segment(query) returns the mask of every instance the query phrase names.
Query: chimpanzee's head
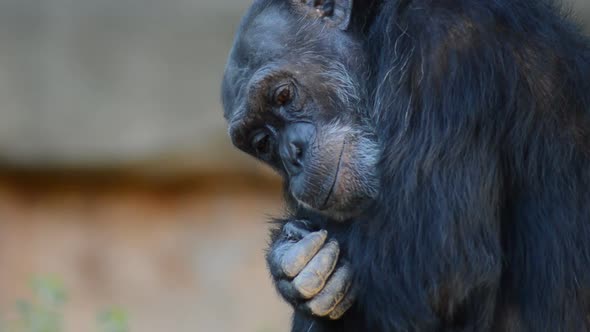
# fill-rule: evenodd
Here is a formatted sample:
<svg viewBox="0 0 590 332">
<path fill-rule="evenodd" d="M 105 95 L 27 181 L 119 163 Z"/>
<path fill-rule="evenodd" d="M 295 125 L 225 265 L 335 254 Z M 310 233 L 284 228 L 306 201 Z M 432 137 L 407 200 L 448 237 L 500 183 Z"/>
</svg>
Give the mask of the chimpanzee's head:
<svg viewBox="0 0 590 332">
<path fill-rule="evenodd" d="M 380 154 L 378 143 L 372 131 L 373 127 L 368 105 L 367 82 L 369 78 L 368 61 L 363 48 L 359 24 L 353 16 L 352 0 L 261 0 L 255 2 L 243 20 L 230 55 L 223 82 L 222 95 L 231 138 L 235 146 L 270 165 L 284 177 L 288 199 L 338 220 L 343 220 L 358 214 L 376 196 L 378 189 L 376 164 Z"/>
</svg>

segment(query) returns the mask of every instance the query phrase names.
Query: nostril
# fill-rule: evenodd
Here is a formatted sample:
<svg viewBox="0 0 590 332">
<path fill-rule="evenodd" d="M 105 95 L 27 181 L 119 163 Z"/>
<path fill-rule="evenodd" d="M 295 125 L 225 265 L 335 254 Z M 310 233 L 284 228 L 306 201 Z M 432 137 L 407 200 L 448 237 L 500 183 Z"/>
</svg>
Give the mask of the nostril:
<svg viewBox="0 0 590 332">
<path fill-rule="evenodd" d="M 290 146 L 292 155 L 295 160 L 299 161 L 302 159 L 303 153 L 301 147 L 294 143 L 291 143 Z"/>
<path fill-rule="evenodd" d="M 302 146 L 296 142 L 290 142 L 285 146 L 283 158 L 282 162 L 287 172 L 291 176 L 295 176 L 299 174 L 303 171 L 304 153 Z"/>
<path fill-rule="evenodd" d="M 290 125 L 283 129 L 280 139 L 279 150 L 281 161 L 288 175 L 292 177 L 300 174 L 304 172 L 306 167 L 306 163 L 309 159 L 310 151 L 310 147 L 315 137 L 315 127 L 313 124 L 305 123 L 296 123 Z"/>
<path fill-rule="evenodd" d="M 303 150 L 298 144 L 294 143 L 290 143 L 290 150 L 291 160 L 294 165 L 298 166 L 302 166 L 303 152 Z"/>
</svg>

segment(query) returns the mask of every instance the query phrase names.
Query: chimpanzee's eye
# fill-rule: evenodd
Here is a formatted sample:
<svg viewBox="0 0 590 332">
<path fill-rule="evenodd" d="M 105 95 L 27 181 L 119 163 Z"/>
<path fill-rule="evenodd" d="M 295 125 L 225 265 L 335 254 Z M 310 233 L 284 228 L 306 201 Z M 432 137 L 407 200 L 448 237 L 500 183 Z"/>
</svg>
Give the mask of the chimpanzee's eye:
<svg viewBox="0 0 590 332">
<path fill-rule="evenodd" d="M 253 137 L 251 144 L 254 151 L 257 156 L 263 159 L 268 159 L 271 153 L 272 145 L 272 137 L 266 132 L 260 132 Z"/>
<path fill-rule="evenodd" d="M 275 90 L 273 97 L 273 100 L 276 106 L 282 106 L 286 105 L 292 100 L 293 96 L 293 87 L 291 84 L 287 84 L 281 86 Z"/>
</svg>

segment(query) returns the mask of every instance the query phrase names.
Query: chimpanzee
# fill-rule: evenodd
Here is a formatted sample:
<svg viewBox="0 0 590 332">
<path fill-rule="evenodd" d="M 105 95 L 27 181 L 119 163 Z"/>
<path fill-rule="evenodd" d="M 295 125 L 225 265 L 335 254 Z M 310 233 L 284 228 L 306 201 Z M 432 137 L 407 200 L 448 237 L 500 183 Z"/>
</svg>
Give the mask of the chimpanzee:
<svg viewBox="0 0 590 332">
<path fill-rule="evenodd" d="M 293 331 L 447 332 L 472 331 L 528 331 L 567 332 L 590 331 L 590 43 L 555 2 L 543 0 L 256 0 L 241 23 L 225 72 L 221 95 L 233 145 L 273 167 L 284 178 L 288 217 L 277 221 L 267 256 L 271 273 L 281 295 L 294 306 Z"/>
</svg>

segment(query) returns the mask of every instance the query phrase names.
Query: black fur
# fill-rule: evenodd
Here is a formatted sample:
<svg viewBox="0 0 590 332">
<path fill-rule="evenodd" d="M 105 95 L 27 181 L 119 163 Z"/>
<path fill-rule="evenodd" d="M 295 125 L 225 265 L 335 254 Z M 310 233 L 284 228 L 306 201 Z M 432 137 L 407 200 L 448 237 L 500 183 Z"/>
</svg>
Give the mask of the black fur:
<svg viewBox="0 0 590 332">
<path fill-rule="evenodd" d="M 334 228 L 333 223 L 316 222 L 341 237 L 356 273 L 356 284 L 361 294 L 356 305 L 341 322 L 327 322 L 296 313 L 293 331 L 590 331 L 590 44 L 552 3 L 541 1 L 506 0 L 452 0 L 446 1 L 411 1 L 403 7 L 398 1 L 385 1 L 372 25 L 366 44 L 373 67 L 372 96 L 377 133 L 386 147 L 381 161 L 382 189 L 377 203 L 366 216 L 347 227 Z"/>
<path fill-rule="evenodd" d="M 373 92 L 369 97 L 375 131 L 384 149 L 379 165 L 381 193 L 369 212 L 347 224 L 336 224 L 308 211 L 294 211 L 293 218 L 309 219 L 338 238 L 355 270 L 355 284 L 361 292 L 356 304 L 340 321 L 332 322 L 296 312 L 293 331 L 313 332 L 328 331 L 422 331 L 498 331 L 565 332 L 590 331 L 590 43 L 553 2 L 538 0 L 386 0 L 365 2 L 352 30 L 364 39 L 371 72 L 364 88 Z"/>
</svg>

